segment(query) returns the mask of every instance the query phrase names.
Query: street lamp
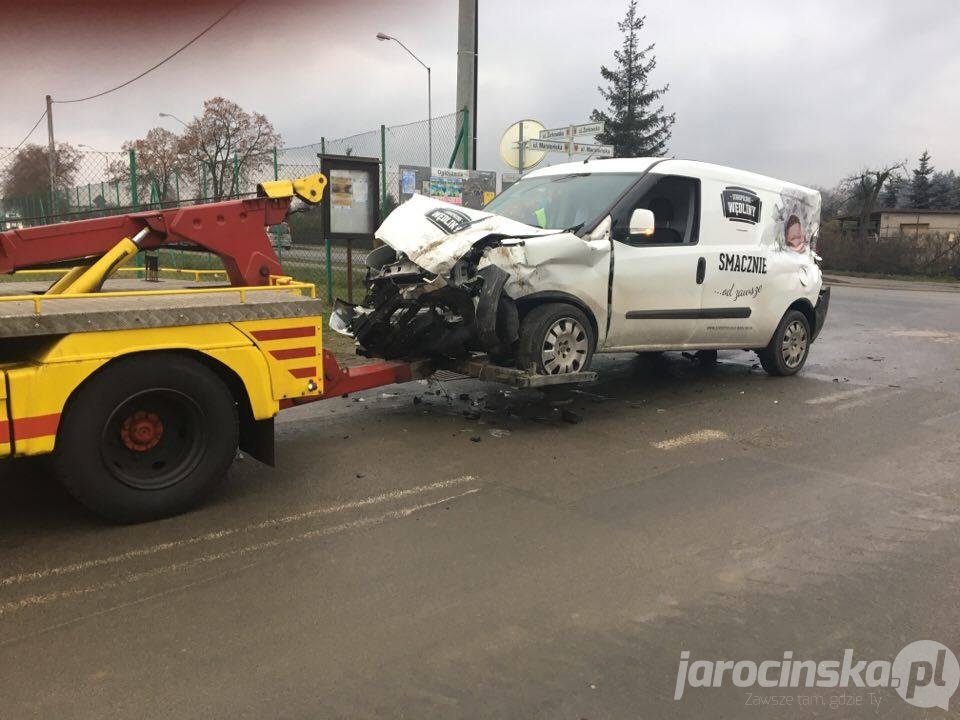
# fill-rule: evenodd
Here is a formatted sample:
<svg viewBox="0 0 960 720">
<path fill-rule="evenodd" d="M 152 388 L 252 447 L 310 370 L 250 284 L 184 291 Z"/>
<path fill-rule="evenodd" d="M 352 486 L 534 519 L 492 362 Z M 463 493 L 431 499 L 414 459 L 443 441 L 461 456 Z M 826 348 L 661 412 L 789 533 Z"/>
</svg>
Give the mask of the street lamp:
<svg viewBox="0 0 960 720">
<path fill-rule="evenodd" d="M 86 149 L 102 155 L 103 157 L 108 159 L 108 152 L 100 150 L 86 144 L 80 143 L 79 142 L 78 147 L 82 148 L 86 148 Z"/>
<path fill-rule="evenodd" d="M 375 37 L 381 41 L 388 41 L 392 40 L 396 42 L 413 58 L 426 69 L 428 81 L 428 163 L 432 174 L 432 102 L 431 79 L 431 69 L 418 57 L 401 41 L 395 37 L 390 36 L 382 32 L 378 32 Z"/>
<path fill-rule="evenodd" d="M 197 190 L 201 195 L 203 200 L 206 200 L 205 187 L 201 187 L 201 183 L 205 184 L 205 178 L 201 179 L 203 172 L 201 154 L 200 134 L 198 132 L 198 140 L 196 148 L 197 170 L 198 174 L 197 179 Z M 159 112 L 159 117 L 174 119 L 182 125 L 189 130 L 188 124 L 175 115 L 163 112 Z"/>
<path fill-rule="evenodd" d="M 158 117 L 170 118 L 175 120 L 181 124 L 186 128 L 188 127 L 187 123 L 186 123 L 176 116 L 168 113 L 160 112 Z"/>
</svg>

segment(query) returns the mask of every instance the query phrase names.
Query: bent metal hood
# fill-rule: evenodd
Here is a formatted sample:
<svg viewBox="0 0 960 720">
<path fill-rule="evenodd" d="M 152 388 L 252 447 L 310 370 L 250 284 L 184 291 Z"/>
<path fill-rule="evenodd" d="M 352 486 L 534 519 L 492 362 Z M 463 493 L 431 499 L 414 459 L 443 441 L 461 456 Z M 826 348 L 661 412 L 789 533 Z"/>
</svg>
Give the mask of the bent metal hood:
<svg viewBox="0 0 960 720">
<path fill-rule="evenodd" d="M 403 253 L 415 264 L 432 273 L 447 276 L 456 263 L 477 243 L 492 236 L 503 238 L 529 238 L 556 234 L 562 231 L 537 228 L 502 216 L 449 203 L 420 195 L 416 195 L 395 209 L 384 221 L 375 234 L 376 238 L 397 251 Z"/>
</svg>

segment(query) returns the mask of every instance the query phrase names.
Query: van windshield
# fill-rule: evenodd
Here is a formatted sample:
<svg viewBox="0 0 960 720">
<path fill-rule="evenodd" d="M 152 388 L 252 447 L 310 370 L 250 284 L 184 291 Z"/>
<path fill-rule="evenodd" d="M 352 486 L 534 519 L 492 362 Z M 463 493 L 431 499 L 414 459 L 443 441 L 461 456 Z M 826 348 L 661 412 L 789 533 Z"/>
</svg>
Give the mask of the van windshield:
<svg viewBox="0 0 960 720">
<path fill-rule="evenodd" d="M 640 178 L 641 174 L 629 173 L 579 173 L 575 174 L 525 178 L 510 187 L 486 205 L 484 209 L 511 219 L 540 228 L 566 229 L 590 225 L 600 219 L 600 215 Z"/>
</svg>

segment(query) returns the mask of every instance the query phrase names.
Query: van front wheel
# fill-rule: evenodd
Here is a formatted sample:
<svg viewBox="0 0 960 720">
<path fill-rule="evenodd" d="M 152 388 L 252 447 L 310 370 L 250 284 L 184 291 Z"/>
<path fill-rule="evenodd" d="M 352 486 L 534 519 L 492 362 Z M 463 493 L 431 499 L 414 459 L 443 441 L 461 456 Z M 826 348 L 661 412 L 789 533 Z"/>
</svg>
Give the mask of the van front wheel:
<svg viewBox="0 0 960 720">
<path fill-rule="evenodd" d="M 590 322 L 580 308 L 564 303 L 550 303 L 535 307 L 521 321 L 516 357 L 518 368 L 525 370 L 534 369 L 538 374 L 553 375 L 574 373 L 588 370 L 596 343 Z"/>
<path fill-rule="evenodd" d="M 761 365 L 768 374 L 778 376 L 787 376 L 795 374 L 803 367 L 808 356 L 811 340 L 811 331 L 809 322 L 804 314 L 796 310 L 791 310 L 785 314 L 767 347 L 757 351 Z"/>
</svg>

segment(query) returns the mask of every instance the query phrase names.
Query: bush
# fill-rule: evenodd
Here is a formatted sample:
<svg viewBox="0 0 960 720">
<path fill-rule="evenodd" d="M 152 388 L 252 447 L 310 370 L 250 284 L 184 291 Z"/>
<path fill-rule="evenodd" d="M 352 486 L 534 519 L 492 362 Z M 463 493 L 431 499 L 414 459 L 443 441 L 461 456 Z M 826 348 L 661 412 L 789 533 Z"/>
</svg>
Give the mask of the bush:
<svg viewBox="0 0 960 720">
<path fill-rule="evenodd" d="M 835 220 L 824 224 L 821 228 L 817 251 L 823 258 L 823 267 L 829 270 L 848 271 L 895 275 L 960 276 L 960 243 L 951 233 L 933 233 L 926 235 L 899 234 L 882 237 L 870 236 L 863 243 L 859 243 L 854 232 L 842 232 Z"/>
</svg>

